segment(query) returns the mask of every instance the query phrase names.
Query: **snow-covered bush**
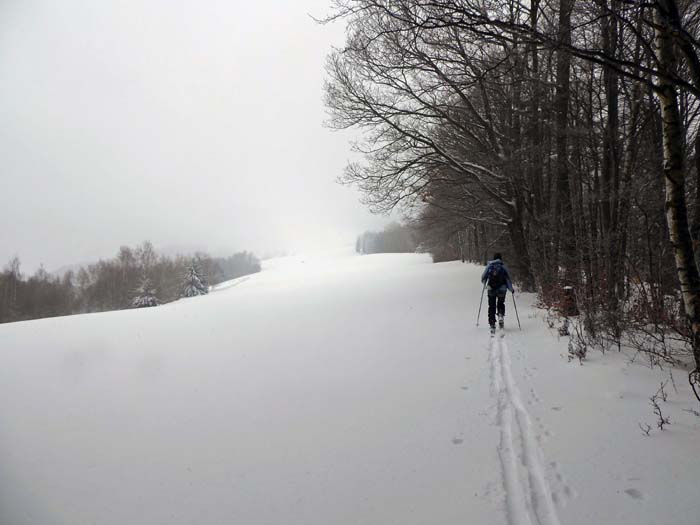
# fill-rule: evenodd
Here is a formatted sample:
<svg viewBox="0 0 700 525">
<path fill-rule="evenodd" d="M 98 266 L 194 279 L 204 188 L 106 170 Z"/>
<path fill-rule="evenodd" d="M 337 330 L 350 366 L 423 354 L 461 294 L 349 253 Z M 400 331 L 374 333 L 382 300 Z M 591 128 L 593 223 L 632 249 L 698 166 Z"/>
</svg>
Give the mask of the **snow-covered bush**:
<svg viewBox="0 0 700 525">
<path fill-rule="evenodd" d="M 151 283 L 150 279 L 144 277 L 134 292 L 134 297 L 132 301 L 132 307 L 138 308 L 158 306 L 160 302 L 156 295 L 156 290 Z"/>
</svg>

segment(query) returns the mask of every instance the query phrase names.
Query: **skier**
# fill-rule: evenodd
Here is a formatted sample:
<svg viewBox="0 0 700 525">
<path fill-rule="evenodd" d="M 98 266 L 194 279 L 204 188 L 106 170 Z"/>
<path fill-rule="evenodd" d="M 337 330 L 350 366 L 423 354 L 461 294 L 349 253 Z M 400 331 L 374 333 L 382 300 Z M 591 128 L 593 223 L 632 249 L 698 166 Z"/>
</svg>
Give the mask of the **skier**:
<svg viewBox="0 0 700 525">
<path fill-rule="evenodd" d="M 498 311 L 499 328 L 504 328 L 505 304 L 506 291 L 514 292 L 512 282 L 507 268 L 503 263 L 501 253 L 496 253 L 493 260 L 488 262 L 487 266 L 481 277 L 481 282 L 488 285 L 488 319 L 492 334 L 494 334 L 496 329 L 496 311 Z"/>
</svg>

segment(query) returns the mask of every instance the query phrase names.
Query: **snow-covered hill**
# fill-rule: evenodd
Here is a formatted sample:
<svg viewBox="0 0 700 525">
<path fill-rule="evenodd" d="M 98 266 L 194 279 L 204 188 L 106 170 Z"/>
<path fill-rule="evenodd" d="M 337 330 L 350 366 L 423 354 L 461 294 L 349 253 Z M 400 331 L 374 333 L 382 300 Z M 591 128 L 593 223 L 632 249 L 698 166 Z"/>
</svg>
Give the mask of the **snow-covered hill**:
<svg viewBox="0 0 700 525">
<path fill-rule="evenodd" d="M 212 294 L 153 308 L 0 325 L 0 525 L 349 524 L 623 524 L 698 523 L 697 475 L 700 470 L 700 418 L 682 409 L 695 409 L 681 371 L 663 406 L 673 424 L 644 437 L 637 423 L 655 423 L 648 399 L 671 372 L 650 369 L 622 354 L 592 354 L 583 367 L 562 357 L 567 347 L 544 323 L 526 295 L 518 296 L 522 331 L 509 314 L 505 338 L 490 339 L 484 321 L 479 329 L 475 321 L 481 290 L 478 267 L 456 263 L 431 264 L 426 255 L 333 255 L 267 260 L 262 273 L 219 285 Z"/>
</svg>

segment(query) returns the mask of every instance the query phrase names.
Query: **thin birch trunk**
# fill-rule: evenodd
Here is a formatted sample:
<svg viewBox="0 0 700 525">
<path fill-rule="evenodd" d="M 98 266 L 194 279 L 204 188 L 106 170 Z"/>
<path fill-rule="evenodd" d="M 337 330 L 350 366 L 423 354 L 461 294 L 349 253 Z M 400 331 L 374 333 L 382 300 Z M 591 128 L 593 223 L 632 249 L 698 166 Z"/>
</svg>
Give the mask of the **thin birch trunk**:
<svg viewBox="0 0 700 525">
<path fill-rule="evenodd" d="M 676 8 L 673 0 L 660 0 L 654 12 L 655 24 L 655 41 L 656 53 L 662 75 L 659 78 L 656 94 L 660 101 L 662 121 L 666 219 L 671 243 L 674 252 L 677 274 L 682 294 L 683 304 L 692 334 L 693 348 L 696 365 L 700 369 L 700 278 L 693 248 L 692 238 L 690 233 L 685 195 L 685 175 L 683 163 L 683 129 L 678 104 L 677 88 L 665 78 L 676 70 L 677 60 L 674 49 L 673 35 L 669 21 L 669 16 Z"/>
</svg>

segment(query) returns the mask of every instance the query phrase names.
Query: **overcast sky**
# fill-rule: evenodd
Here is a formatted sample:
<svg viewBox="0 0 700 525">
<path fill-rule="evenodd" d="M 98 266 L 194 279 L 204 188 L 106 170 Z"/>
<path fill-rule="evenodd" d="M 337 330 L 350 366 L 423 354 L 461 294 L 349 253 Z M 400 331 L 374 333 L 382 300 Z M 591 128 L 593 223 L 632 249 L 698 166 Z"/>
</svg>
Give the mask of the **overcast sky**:
<svg viewBox="0 0 700 525">
<path fill-rule="evenodd" d="M 115 255 L 120 245 L 134 245 L 148 238 L 159 248 L 205 248 L 215 255 L 248 249 L 260 254 L 281 250 L 299 251 L 350 243 L 364 229 L 381 227 L 388 219 L 370 215 L 360 203 L 357 191 L 334 182 L 349 158 L 349 134 L 333 132 L 321 126 L 326 116 L 322 102 L 323 64 L 331 45 L 342 45 L 343 29 L 340 25 L 319 26 L 308 17 L 327 13 L 327 0 L 268 0 L 261 2 L 230 0 L 1 0 L 0 5 L 0 153 L 0 212 L 3 224 L 0 233 L 0 266 L 17 253 L 27 271 L 42 263 L 49 269 Z"/>
</svg>

